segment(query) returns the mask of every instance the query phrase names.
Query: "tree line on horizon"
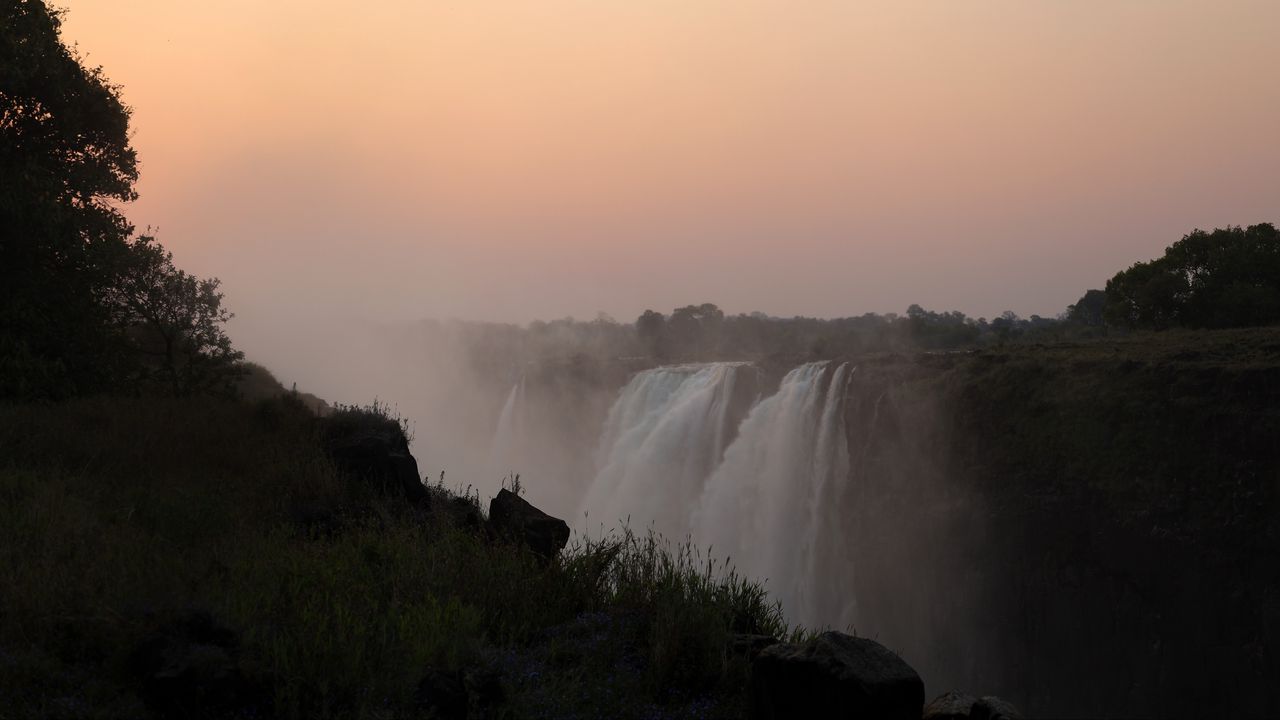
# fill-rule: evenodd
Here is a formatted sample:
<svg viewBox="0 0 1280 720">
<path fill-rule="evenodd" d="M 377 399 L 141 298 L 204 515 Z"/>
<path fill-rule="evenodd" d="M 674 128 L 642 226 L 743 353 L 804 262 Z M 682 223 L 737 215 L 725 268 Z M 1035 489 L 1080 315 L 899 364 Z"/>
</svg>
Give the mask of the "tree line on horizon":
<svg viewBox="0 0 1280 720">
<path fill-rule="evenodd" d="M 248 368 L 223 329 L 230 317 L 216 278 L 200 278 L 179 269 L 151 232 L 139 234 L 118 207 L 137 198 L 138 160 L 130 141 L 130 110 L 99 67 L 90 68 L 60 39 L 61 13 L 40 0 L 0 0 L 0 288 L 0 399 L 56 398 L 105 392 L 186 394 L 231 393 Z M 1025 341 L 1044 342 L 1139 330 L 1257 326 L 1280 323 L 1280 234 L 1272 223 L 1192 232 L 1170 246 L 1162 257 L 1133 265 L 1084 295 L 1056 318 L 1020 317 L 1011 310 L 992 320 L 910 306 L 903 315 L 870 313 L 842 318 L 775 317 L 761 313 L 728 315 L 712 303 L 682 306 L 666 314 L 649 309 L 625 325 L 605 316 L 584 323 L 567 318 L 518 327 L 482 323 L 472 337 L 477 364 L 579 353 L 679 361 L 795 355 L 819 357 L 874 351 L 949 350 Z"/>
<path fill-rule="evenodd" d="M 1103 289 L 1091 289 L 1055 317 L 1022 317 L 1010 310 L 993 319 L 970 317 L 960 311 L 930 311 L 914 303 L 903 313 L 873 313 L 837 318 L 779 317 L 757 312 L 729 315 L 712 302 L 679 307 L 666 314 L 648 308 L 632 323 L 621 323 L 603 313 L 589 322 L 566 318 L 550 321 L 535 321 L 524 327 L 478 322 L 470 338 L 476 365 L 494 364 L 496 358 L 557 358 L 577 353 L 598 357 L 642 356 L 668 362 L 761 358 L 780 355 L 821 358 L 870 352 L 939 351 L 967 349 L 1011 343 L 1051 342 L 1174 328 L 1216 329 L 1280 324 L 1280 233 L 1272 223 L 1244 227 L 1232 226 L 1210 232 L 1195 230 L 1170 246 L 1162 257 L 1136 264 L 1110 278 Z"/>
</svg>

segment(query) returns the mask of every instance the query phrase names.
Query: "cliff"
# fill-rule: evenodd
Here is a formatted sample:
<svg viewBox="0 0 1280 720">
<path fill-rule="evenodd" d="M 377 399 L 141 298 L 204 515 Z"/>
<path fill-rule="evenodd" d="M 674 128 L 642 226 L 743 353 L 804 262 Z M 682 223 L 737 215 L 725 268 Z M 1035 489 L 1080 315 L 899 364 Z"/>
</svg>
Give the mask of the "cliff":
<svg viewBox="0 0 1280 720">
<path fill-rule="evenodd" d="M 1280 670 L 1280 479 L 1280 331 L 1256 330 L 1158 334 L 1072 345 L 1020 346 L 969 353 L 862 359 L 851 383 L 847 413 L 852 472 L 841 505 L 855 559 L 858 630 L 883 640 L 919 668 L 933 694 L 953 686 L 998 691 L 1035 715 L 1274 716 L 1280 711 L 1271 689 Z"/>
</svg>

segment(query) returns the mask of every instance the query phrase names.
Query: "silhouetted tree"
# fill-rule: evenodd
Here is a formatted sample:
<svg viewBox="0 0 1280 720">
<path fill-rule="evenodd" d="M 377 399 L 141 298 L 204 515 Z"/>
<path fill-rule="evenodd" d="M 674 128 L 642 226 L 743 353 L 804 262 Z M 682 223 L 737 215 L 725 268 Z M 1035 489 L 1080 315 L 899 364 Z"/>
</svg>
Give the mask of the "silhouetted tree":
<svg viewBox="0 0 1280 720">
<path fill-rule="evenodd" d="M 717 306 L 711 303 L 704 303 L 700 305 L 690 305 L 675 309 L 667 322 L 669 334 L 676 347 L 678 352 L 698 358 L 712 354 L 718 349 L 724 314 Z"/>
<path fill-rule="evenodd" d="M 144 363 L 145 380 L 156 380 L 173 395 L 187 395 L 205 392 L 232 392 L 235 380 L 243 373 L 239 363 L 244 354 L 234 350 L 222 327 L 233 315 L 222 306 L 223 294 L 218 291 L 220 280 L 200 279 L 174 267 L 170 253 L 148 236 L 143 236 L 129 246 L 128 258 L 120 275 L 105 297 L 116 324 L 132 339 L 140 353 L 151 361 Z"/>
<path fill-rule="evenodd" d="M 113 264 L 123 257 L 122 248 L 133 229 L 115 204 L 136 198 L 137 162 L 128 134 L 129 111 L 99 68 L 86 68 L 60 38 L 60 14 L 39 0 L 0 0 L 0 288 L 0 396 L 59 396 L 98 389 L 107 384 L 123 360 L 99 299 L 119 268 Z"/>
<path fill-rule="evenodd" d="M 992 320 L 990 324 L 992 331 L 1001 342 L 1007 341 L 1021 334 L 1020 329 L 1020 319 L 1013 311 L 1004 311 L 1000 317 Z"/>
<path fill-rule="evenodd" d="M 137 160 L 129 141 L 129 110 L 99 68 L 86 68 L 60 38 L 61 12 L 52 10 L 41 0 L 0 0 L 0 288 L 0 397 L 56 397 L 115 389 L 140 379 L 161 379 L 165 388 L 176 394 L 229 389 L 242 355 L 233 350 L 221 326 L 231 316 L 222 306 L 217 279 L 197 279 L 173 267 L 172 256 L 149 236 L 130 243 L 133 228 L 117 206 L 136 198 Z"/>
<path fill-rule="evenodd" d="M 657 357 L 664 357 L 665 351 L 666 319 L 664 315 L 655 311 L 647 309 L 639 316 L 635 324 L 637 335 L 652 356 Z"/>
<path fill-rule="evenodd" d="M 907 310 L 905 320 L 910 338 L 917 346 L 936 349 L 943 348 L 948 349 L 960 347 L 971 344 L 976 341 L 980 333 L 978 325 L 959 311 L 955 311 L 939 313 L 925 310 L 919 304 L 912 304 Z"/>
<path fill-rule="evenodd" d="M 1138 263 L 1114 276 L 1107 284 L 1104 317 L 1111 324 L 1161 329 L 1175 325 L 1208 328 L 1254 326 L 1280 322 L 1280 232 L 1270 223 L 1247 227 L 1229 227 L 1208 232 L 1196 230 L 1169 247 L 1161 258 Z"/>
<path fill-rule="evenodd" d="M 1102 290 L 1090 289 L 1074 304 L 1069 306 L 1066 313 L 1067 319 L 1073 322 L 1092 327 L 1104 325 L 1104 311 L 1108 295 Z"/>
</svg>

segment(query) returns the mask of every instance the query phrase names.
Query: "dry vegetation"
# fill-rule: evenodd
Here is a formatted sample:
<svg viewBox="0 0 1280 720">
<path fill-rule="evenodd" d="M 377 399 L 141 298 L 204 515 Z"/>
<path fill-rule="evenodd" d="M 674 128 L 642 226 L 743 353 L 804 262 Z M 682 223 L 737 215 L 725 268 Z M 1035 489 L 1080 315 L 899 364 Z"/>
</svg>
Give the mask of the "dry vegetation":
<svg viewBox="0 0 1280 720">
<path fill-rule="evenodd" d="M 628 534 L 574 544 L 551 564 L 438 516 L 430 516 L 338 475 L 317 443 L 316 419 L 289 398 L 250 403 L 208 399 L 85 400 L 49 405 L 0 406 L 0 573 L 9 580 L 0 586 L 0 717 L 132 717 L 152 714 L 317 717 L 425 717 L 413 694 L 428 671 L 482 670 L 498 677 L 506 701 L 495 717 L 590 717 L 609 707 L 612 715 L 673 717 L 734 714 L 740 702 L 743 669 L 726 656 L 725 639 L 734 630 L 780 634 L 788 632 L 759 587 L 736 578 L 687 550 Z M 195 697 L 180 709 L 149 704 L 135 669 L 137 647 L 194 610 L 235 633 L 242 684 L 256 693 L 230 707 Z"/>
</svg>

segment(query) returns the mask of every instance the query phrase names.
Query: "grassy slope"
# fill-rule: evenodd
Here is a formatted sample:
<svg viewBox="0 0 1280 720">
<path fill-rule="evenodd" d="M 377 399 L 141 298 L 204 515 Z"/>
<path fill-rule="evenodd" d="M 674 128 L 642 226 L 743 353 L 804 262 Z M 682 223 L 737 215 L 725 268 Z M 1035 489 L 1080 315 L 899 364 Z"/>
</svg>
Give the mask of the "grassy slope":
<svg viewBox="0 0 1280 720">
<path fill-rule="evenodd" d="M 684 716 L 735 712 L 741 694 L 742 670 L 725 656 L 724 641 L 731 628 L 777 633 L 785 630 L 758 588 L 713 571 L 696 557 L 630 536 L 570 548 L 560 561 L 545 565 L 518 548 L 490 543 L 444 519 L 427 517 L 338 476 L 317 444 L 315 420 L 291 403 L 99 399 L 57 405 L 0 407 L 0 575 L 11 580 L 0 585 L 0 717 L 110 717 L 147 715 L 128 661 L 133 648 L 186 607 L 204 610 L 240 634 L 242 671 L 267 690 L 257 713 L 303 717 L 415 717 L 413 691 L 427 668 L 485 667 L 499 674 L 509 699 L 498 716 L 593 716 L 607 706 L 615 716 Z M 337 533 L 311 533 L 308 518 L 340 518 Z"/>
</svg>

